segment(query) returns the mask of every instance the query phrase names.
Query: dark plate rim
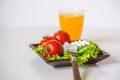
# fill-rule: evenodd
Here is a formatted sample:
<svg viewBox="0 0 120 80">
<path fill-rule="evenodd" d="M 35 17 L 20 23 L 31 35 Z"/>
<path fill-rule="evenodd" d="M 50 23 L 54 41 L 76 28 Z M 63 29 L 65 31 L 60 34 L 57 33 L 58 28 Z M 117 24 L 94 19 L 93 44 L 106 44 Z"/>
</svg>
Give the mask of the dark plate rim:
<svg viewBox="0 0 120 80">
<path fill-rule="evenodd" d="M 110 56 L 110 54 L 109 54 L 105 51 L 101 49 L 101 52 L 99 56 L 98 54 L 98 57 L 96 59 L 90 58 L 90 60 L 98 60 L 95 62 L 98 62 Z M 66 61 L 67 60 L 68 61 L 70 59 L 57 60 L 48 60 L 44 58 L 41 54 L 37 53 L 46 63 L 50 63 L 60 61 Z M 29 44 L 29 47 L 32 48 L 33 51 L 34 49 L 35 48 L 40 44 L 36 43 L 32 43 L 34 44 Z M 103 58 L 101 59 L 99 61 L 99 58 Z M 88 62 L 87 64 L 89 64 Z"/>
</svg>

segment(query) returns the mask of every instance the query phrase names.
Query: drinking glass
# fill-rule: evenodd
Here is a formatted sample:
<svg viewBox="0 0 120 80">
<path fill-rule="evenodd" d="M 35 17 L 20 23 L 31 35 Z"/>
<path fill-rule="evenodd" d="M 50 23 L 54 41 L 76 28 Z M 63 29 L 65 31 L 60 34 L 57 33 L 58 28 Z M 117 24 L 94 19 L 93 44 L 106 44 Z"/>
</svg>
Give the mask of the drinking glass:
<svg viewBox="0 0 120 80">
<path fill-rule="evenodd" d="M 83 26 L 84 20 L 84 10 L 78 9 L 62 9 L 60 10 L 59 11 L 59 17 L 60 25 L 60 29 L 68 33 L 69 34 L 72 41 L 75 40 L 80 40 L 82 35 Z"/>
</svg>

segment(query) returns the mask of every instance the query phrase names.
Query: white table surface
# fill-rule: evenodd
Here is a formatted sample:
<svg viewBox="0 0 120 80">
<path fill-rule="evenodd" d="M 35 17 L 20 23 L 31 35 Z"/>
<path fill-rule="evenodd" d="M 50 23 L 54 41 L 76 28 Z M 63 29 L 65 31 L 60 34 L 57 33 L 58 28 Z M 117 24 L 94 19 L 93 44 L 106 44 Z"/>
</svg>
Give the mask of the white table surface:
<svg viewBox="0 0 120 80">
<path fill-rule="evenodd" d="M 41 37 L 48 34 L 51 35 L 58 30 L 58 27 L 56 27 L 50 28 L 52 27 L 48 27 L 46 28 L 11 28 L 7 29 L 3 28 L 0 28 L 0 80 L 73 80 L 73 77 L 72 70 L 71 66 L 68 67 L 54 68 L 51 66 L 47 64 L 36 54 L 33 51 L 28 45 L 31 43 L 37 43 L 43 38 Z M 101 48 L 110 54 L 110 57 L 102 61 L 97 63 L 98 64 L 81 66 L 79 68 L 82 79 L 83 80 L 120 80 L 120 34 L 120 28 L 105 28 L 85 27 L 84 29 L 82 38 L 95 41 Z"/>
</svg>

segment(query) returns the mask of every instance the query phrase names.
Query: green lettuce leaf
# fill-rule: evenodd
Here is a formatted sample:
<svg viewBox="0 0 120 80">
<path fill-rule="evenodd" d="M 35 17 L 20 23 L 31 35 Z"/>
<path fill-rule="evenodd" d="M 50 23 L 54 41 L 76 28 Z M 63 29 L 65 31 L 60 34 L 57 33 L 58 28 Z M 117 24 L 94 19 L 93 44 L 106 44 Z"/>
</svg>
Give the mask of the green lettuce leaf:
<svg viewBox="0 0 120 80">
<path fill-rule="evenodd" d="M 78 65 L 82 65 L 87 62 L 89 58 L 95 58 L 93 59 L 97 58 L 97 57 L 100 53 L 100 49 L 98 45 L 95 43 L 91 41 L 89 41 L 89 45 L 86 46 L 78 49 L 76 59 L 77 59 L 77 63 Z"/>
</svg>

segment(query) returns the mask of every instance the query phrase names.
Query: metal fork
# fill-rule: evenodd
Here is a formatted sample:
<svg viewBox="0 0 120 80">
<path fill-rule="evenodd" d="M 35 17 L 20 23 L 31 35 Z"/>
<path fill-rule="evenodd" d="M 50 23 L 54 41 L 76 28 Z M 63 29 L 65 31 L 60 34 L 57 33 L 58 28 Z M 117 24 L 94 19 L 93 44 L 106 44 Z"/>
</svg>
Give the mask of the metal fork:
<svg viewBox="0 0 120 80">
<path fill-rule="evenodd" d="M 76 64 L 76 59 L 75 55 L 76 57 L 76 52 L 74 52 L 68 51 L 71 53 L 72 57 L 72 68 L 73 72 L 74 80 L 81 80 L 80 74 L 77 63 Z"/>
<path fill-rule="evenodd" d="M 72 56 L 72 67 L 74 80 L 81 80 L 80 74 L 79 71 L 78 66 L 76 62 L 76 57 L 75 57 L 77 53 L 78 46 L 74 45 L 67 45 L 69 46 L 65 45 L 67 46 L 62 46 L 64 47 L 64 51 L 68 50 L 69 52 Z"/>
</svg>

